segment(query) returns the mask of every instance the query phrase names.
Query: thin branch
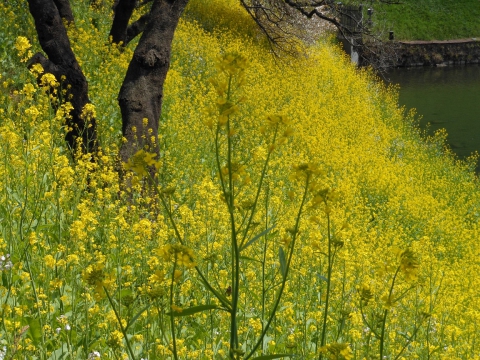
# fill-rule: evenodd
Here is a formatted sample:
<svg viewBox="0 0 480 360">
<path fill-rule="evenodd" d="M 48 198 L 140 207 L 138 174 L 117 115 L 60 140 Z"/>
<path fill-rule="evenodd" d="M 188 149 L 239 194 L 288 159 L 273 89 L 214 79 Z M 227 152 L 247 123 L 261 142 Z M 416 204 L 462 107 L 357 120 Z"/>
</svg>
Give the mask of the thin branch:
<svg viewBox="0 0 480 360">
<path fill-rule="evenodd" d="M 54 2 L 62 19 L 66 20 L 69 24 L 74 22 L 74 18 L 73 13 L 70 6 L 69 0 L 54 0 Z"/>
<path fill-rule="evenodd" d="M 111 37 L 113 43 L 119 43 L 121 42 L 125 45 L 125 41 L 127 32 L 128 24 L 135 8 L 137 0 L 117 0 L 113 6 L 114 10 L 114 17 L 112 25 L 109 36 Z"/>
<path fill-rule="evenodd" d="M 369 64 L 378 69 L 385 68 L 392 63 L 391 59 L 395 58 L 395 47 L 393 42 L 386 42 L 382 41 L 381 33 L 376 34 L 371 32 L 368 22 L 364 22 L 361 5 L 357 10 L 350 6 L 341 5 L 332 0 L 306 0 L 302 1 L 290 0 L 240 0 L 241 4 L 256 23 L 261 31 L 266 37 L 275 55 L 280 51 L 294 54 L 298 43 L 297 39 L 302 39 L 302 33 L 305 29 L 305 22 L 298 21 L 298 15 L 307 19 L 315 18 L 330 24 L 338 29 L 339 37 L 357 50 L 359 57 L 359 65 Z M 386 4 L 400 4 L 400 0 L 379 0 Z"/>
<path fill-rule="evenodd" d="M 136 21 L 129 25 L 126 31 L 125 44 L 126 45 L 127 44 L 137 36 L 144 31 L 145 28 L 150 18 L 149 14 L 144 14 Z"/>
</svg>

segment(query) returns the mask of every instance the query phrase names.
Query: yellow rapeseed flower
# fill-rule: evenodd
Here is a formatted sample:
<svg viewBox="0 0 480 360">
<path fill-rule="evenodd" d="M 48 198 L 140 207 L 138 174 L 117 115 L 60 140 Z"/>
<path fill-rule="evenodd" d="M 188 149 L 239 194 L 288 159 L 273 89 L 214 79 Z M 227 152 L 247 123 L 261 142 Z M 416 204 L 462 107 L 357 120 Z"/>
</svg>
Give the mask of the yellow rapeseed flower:
<svg viewBox="0 0 480 360">
<path fill-rule="evenodd" d="M 96 263 L 89 265 L 83 272 L 82 276 L 83 280 L 89 287 L 93 288 L 94 294 L 95 299 L 99 300 L 105 296 L 104 288 L 108 289 L 112 287 L 114 280 L 113 276 L 105 272 L 105 264 L 101 262 L 96 262 Z"/>
<path fill-rule="evenodd" d="M 407 281 L 413 281 L 417 279 L 418 273 L 419 264 L 414 252 L 410 248 L 400 253 L 400 269 L 404 276 Z"/>
<path fill-rule="evenodd" d="M 51 255 L 49 254 L 44 257 L 44 262 L 47 267 L 51 269 L 55 268 L 56 262 L 55 258 Z"/>
<path fill-rule="evenodd" d="M 132 171 L 139 177 L 144 177 L 148 175 L 149 167 L 153 166 L 158 169 L 162 164 L 154 159 L 157 155 L 156 153 L 152 153 L 141 149 L 134 154 L 128 161 L 125 165 L 125 169 Z"/>
<path fill-rule="evenodd" d="M 49 86 L 55 88 L 59 86 L 60 85 L 56 78 L 53 74 L 49 73 L 43 74 L 40 80 L 40 84 L 43 86 Z"/>
<path fill-rule="evenodd" d="M 176 262 L 178 266 L 184 266 L 187 268 L 191 268 L 195 266 L 194 255 L 193 250 L 187 247 L 180 244 L 169 245 L 170 244 L 158 249 L 157 249 L 156 253 L 166 261 Z"/>
<path fill-rule="evenodd" d="M 44 73 L 44 70 L 41 64 L 37 63 L 35 64 L 33 64 L 30 68 L 30 72 L 36 77 L 37 77 L 41 74 Z"/>
<path fill-rule="evenodd" d="M 27 61 L 32 55 L 31 51 L 28 50 L 32 47 L 29 41 L 26 37 L 22 36 L 18 36 L 15 43 L 15 48 L 17 49 L 19 58 L 20 57 L 24 57 L 20 60 L 23 62 Z"/>
<path fill-rule="evenodd" d="M 114 349 L 118 349 L 122 347 L 123 347 L 123 335 L 120 331 L 116 330 L 114 330 L 110 335 L 107 341 L 107 345 L 112 348 Z"/>
</svg>

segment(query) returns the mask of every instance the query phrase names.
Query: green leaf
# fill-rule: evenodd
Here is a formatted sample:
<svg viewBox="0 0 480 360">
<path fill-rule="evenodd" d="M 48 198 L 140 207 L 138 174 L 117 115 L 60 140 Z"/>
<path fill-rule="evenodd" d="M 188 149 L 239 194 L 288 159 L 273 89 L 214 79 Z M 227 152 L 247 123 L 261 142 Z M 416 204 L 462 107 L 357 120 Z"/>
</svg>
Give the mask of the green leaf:
<svg viewBox="0 0 480 360">
<path fill-rule="evenodd" d="M 274 354 L 272 355 L 265 355 L 258 357 L 252 358 L 252 360 L 263 360 L 276 359 L 288 357 L 293 357 L 297 356 L 294 354 Z"/>
<path fill-rule="evenodd" d="M 212 292 L 223 305 L 224 307 L 228 309 L 228 311 L 231 311 L 231 302 L 222 294 L 218 291 L 213 288 L 206 280 L 202 278 L 202 281 L 208 289 L 208 290 Z"/>
<path fill-rule="evenodd" d="M 30 337 L 34 345 L 39 345 L 42 340 L 42 330 L 40 322 L 38 319 L 30 318 L 24 318 L 27 322 L 29 327 L 28 330 L 29 337 Z"/>
<path fill-rule="evenodd" d="M 11 194 L 10 194 L 13 199 L 17 201 L 18 205 L 21 206 L 23 202 L 22 201 L 22 200 L 17 193 L 12 192 Z"/>
<path fill-rule="evenodd" d="M 148 304 L 148 305 L 141 309 L 137 314 L 133 316 L 127 325 L 125 329 L 125 331 L 140 317 L 142 313 L 146 311 L 151 305 L 152 304 Z"/>
<path fill-rule="evenodd" d="M 176 317 L 187 316 L 192 315 L 199 312 L 217 309 L 224 310 L 226 309 L 221 308 L 216 305 L 209 304 L 211 305 L 201 305 L 188 308 L 184 309 L 183 308 L 181 312 L 173 312 L 173 316 Z M 170 317 L 172 313 L 167 313 Z"/>
<path fill-rule="evenodd" d="M 133 296 L 133 294 L 134 294 L 132 290 L 128 288 L 121 290 L 119 295 L 122 300 L 129 297 Z"/>
<path fill-rule="evenodd" d="M 239 249 L 242 251 L 252 244 L 260 238 L 265 235 L 269 233 L 275 226 L 274 224 L 272 227 L 266 229 L 260 233 L 255 236 Z"/>
<path fill-rule="evenodd" d="M 36 219 L 34 219 L 31 224 L 30 227 L 35 230 L 38 224 L 38 220 Z"/>
<path fill-rule="evenodd" d="M 317 273 L 317 278 L 318 276 L 319 280 L 324 280 L 322 281 L 328 282 L 328 279 L 324 276 L 320 274 Z"/>
<path fill-rule="evenodd" d="M 262 263 L 262 261 L 249 257 L 241 255 L 240 258 L 241 259 L 247 260 L 249 261 L 253 261 L 257 262 Z"/>
<path fill-rule="evenodd" d="M 279 250 L 280 269 L 284 280 L 285 280 L 286 276 L 286 262 L 285 255 L 284 251 L 282 247 L 280 247 Z"/>
<path fill-rule="evenodd" d="M 67 343 L 63 343 L 60 348 L 56 349 L 51 355 L 48 359 L 49 360 L 54 360 L 52 359 L 59 360 L 65 359 L 69 357 L 69 352 L 68 345 Z"/>
</svg>

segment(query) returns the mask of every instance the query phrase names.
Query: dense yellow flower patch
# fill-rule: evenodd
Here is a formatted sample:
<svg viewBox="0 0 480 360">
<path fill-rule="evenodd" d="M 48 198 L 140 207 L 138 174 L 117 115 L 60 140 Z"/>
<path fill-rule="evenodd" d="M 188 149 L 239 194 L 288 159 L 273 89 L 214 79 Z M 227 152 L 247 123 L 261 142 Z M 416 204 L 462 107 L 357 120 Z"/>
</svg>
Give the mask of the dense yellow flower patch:
<svg viewBox="0 0 480 360">
<path fill-rule="evenodd" d="M 354 69 L 327 38 L 295 57 L 273 58 L 252 24 L 235 1 L 192 2 L 177 30 L 167 81 L 159 139 L 160 155 L 141 150 L 125 165 L 131 176 L 128 187 L 119 180 L 116 155 L 121 141 L 121 120 L 116 97 L 133 51 L 108 44 L 108 6 L 92 9 L 79 5 L 75 27 L 69 28 L 73 48 L 89 82 L 93 105 L 85 109 L 85 116 L 97 116 L 101 146 L 98 162 L 92 163 L 87 155 L 73 160 L 64 140 L 68 101 L 53 109 L 55 82 L 45 73 L 39 85 L 22 61 L 27 50 L 38 49 L 31 21 L 19 3 L 0 4 L 1 23 L 9 40 L 8 62 L 0 79 L 0 345 L 0 351 L 14 358 L 57 358 L 68 353 L 73 359 L 128 358 L 169 359 L 174 347 L 179 359 L 219 359 L 248 357 L 264 329 L 266 335 L 254 354 L 296 354 L 302 359 L 414 359 L 479 359 L 478 341 L 480 315 L 478 221 L 480 214 L 480 192 L 470 164 L 458 162 L 442 148 L 445 134 L 423 140 L 414 124 L 413 113 L 405 117 L 393 89 L 386 89 L 368 72 Z M 230 342 L 232 309 L 236 309 L 237 338 Z M 234 253 L 239 254 L 239 264 L 231 264 Z M 277 315 L 266 325 L 274 307 Z M 158 177 L 149 178 L 154 168 Z M 283 296 L 275 308 L 279 292 Z"/>
</svg>

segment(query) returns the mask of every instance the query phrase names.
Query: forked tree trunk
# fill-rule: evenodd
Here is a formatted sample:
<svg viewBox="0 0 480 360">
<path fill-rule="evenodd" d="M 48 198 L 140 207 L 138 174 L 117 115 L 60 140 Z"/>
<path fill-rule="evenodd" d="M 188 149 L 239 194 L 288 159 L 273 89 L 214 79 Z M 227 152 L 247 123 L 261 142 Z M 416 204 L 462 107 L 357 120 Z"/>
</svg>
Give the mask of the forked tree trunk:
<svg viewBox="0 0 480 360">
<path fill-rule="evenodd" d="M 135 8 L 137 0 L 117 0 L 114 6 L 114 17 L 110 33 L 111 38 L 113 43 L 118 43 L 123 42 L 124 45 L 126 45 L 126 37 L 128 25 L 131 17 Z"/>
<path fill-rule="evenodd" d="M 130 64 L 118 97 L 122 115 L 122 132 L 127 141 L 120 149 L 120 159 L 125 162 L 139 149 L 146 147 L 152 152 L 158 152 L 158 129 L 163 97 L 163 87 L 169 67 L 172 41 L 179 19 L 189 0 L 154 0 L 149 14 L 140 18 L 137 22 L 128 25 L 135 4 L 135 0 L 119 0 L 115 14 L 115 22 L 111 28 L 116 40 L 128 42 L 130 38 L 143 29 L 143 33 Z M 90 152 L 97 150 L 96 120 L 92 119 L 88 125 L 82 117 L 82 111 L 85 105 L 89 103 L 87 82 L 73 53 L 58 7 L 62 7 L 62 14 L 72 14 L 67 0 L 28 0 L 30 11 L 35 20 L 35 24 L 40 43 L 48 58 L 39 53 L 32 58 L 32 62 L 41 63 L 46 72 L 53 73 L 64 89 L 70 84 L 71 102 L 74 108 L 68 124 L 73 130 L 67 134 L 66 140 L 72 148 L 76 148 L 76 138 L 83 139 L 83 151 Z M 66 16 L 66 21 L 73 21 L 73 15 L 71 20 Z M 66 80 L 61 80 L 63 74 Z"/>
<path fill-rule="evenodd" d="M 61 18 L 65 20 L 69 23 L 74 22 L 74 18 L 70 5 L 69 0 L 54 0 L 54 2 L 59 12 Z"/>
<path fill-rule="evenodd" d="M 82 140 L 81 149 L 83 153 L 95 153 L 97 149 L 96 119 L 82 117 L 82 111 L 86 104 L 90 103 L 88 95 L 88 84 L 71 48 L 68 36 L 56 3 L 62 4 L 62 14 L 72 14 L 68 1 L 62 0 L 28 0 L 30 11 L 34 19 L 39 41 L 48 58 L 40 53 L 35 54 L 29 64 L 39 63 L 43 66 L 45 73 L 52 73 L 60 84 L 61 88 L 67 90 L 66 99 L 71 102 L 73 109 L 70 114 L 71 118 L 67 120 L 67 126 L 72 129 L 66 135 L 66 141 L 74 152 L 78 147 L 77 140 Z"/>
<path fill-rule="evenodd" d="M 123 135 L 128 141 L 122 145 L 120 152 L 120 159 L 125 162 L 138 150 L 147 147 L 149 151 L 158 153 L 158 129 L 163 97 L 163 88 L 170 63 L 171 46 L 175 30 L 183 10 L 189 0 L 154 0 L 149 16 L 150 17 L 134 54 L 119 94 L 118 99 L 121 110 L 123 123 L 122 130 Z"/>
<path fill-rule="evenodd" d="M 139 0 L 116 0 L 113 7 L 114 13 L 114 17 L 110 33 L 109 35 L 112 42 L 117 44 L 121 43 L 125 46 L 138 35 L 143 32 L 150 19 L 150 13 L 145 14 L 131 24 L 129 23 L 134 10 Z M 142 5 L 145 5 L 153 0 L 145 0 Z"/>
</svg>

